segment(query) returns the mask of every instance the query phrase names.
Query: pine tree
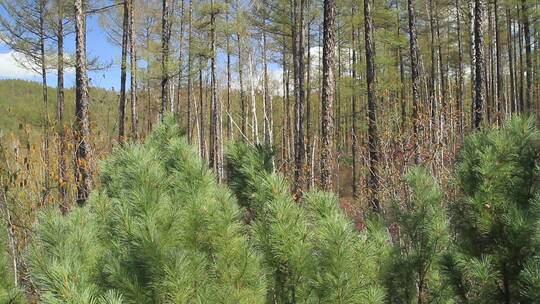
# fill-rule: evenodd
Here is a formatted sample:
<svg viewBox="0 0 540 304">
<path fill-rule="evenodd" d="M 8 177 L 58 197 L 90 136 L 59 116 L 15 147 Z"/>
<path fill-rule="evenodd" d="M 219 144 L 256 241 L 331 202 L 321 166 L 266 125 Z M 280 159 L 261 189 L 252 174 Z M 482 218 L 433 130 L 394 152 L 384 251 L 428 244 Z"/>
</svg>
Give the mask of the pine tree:
<svg viewBox="0 0 540 304">
<path fill-rule="evenodd" d="M 452 224 L 456 234 L 456 249 L 444 259 L 450 280 L 456 292 L 462 299 L 472 303 L 533 303 L 540 272 L 538 262 L 539 246 L 538 229 L 540 222 L 540 200 L 538 196 L 538 180 L 539 174 L 537 163 L 539 157 L 538 142 L 540 135 L 531 118 L 516 117 L 508 121 L 501 129 L 495 128 L 475 133 L 465 140 L 457 167 L 456 180 L 459 197 L 449 206 Z"/>
<path fill-rule="evenodd" d="M 386 247 L 387 242 L 380 241 L 380 237 L 368 238 L 366 231 L 358 235 L 349 219 L 338 206 L 337 198 L 330 193 L 313 191 L 307 193 L 302 203 L 296 203 L 291 195 L 290 187 L 283 177 L 271 171 L 269 152 L 263 148 L 251 148 L 240 142 L 229 147 L 228 158 L 228 175 L 239 200 L 247 209 L 254 245 L 263 257 L 266 276 L 268 278 L 267 303 L 298 303 L 302 302 L 337 303 L 384 303 L 385 293 L 380 283 L 379 257 Z"/>
<path fill-rule="evenodd" d="M 442 204 L 443 194 L 435 179 L 428 174 L 427 170 L 421 167 L 416 167 L 409 171 L 405 179 L 409 191 L 408 199 L 403 203 L 396 206 L 396 213 L 399 239 L 387 263 L 388 270 L 386 280 L 391 303 L 445 303 L 451 296 L 449 290 L 445 288 L 439 260 L 449 244 L 449 238 L 447 220 Z"/>
<path fill-rule="evenodd" d="M 168 116 L 144 145 L 127 145 L 104 162 L 101 177 L 102 189 L 93 192 L 87 205 L 64 217 L 57 212 L 44 217 L 37 228 L 38 233 L 31 254 L 32 273 L 43 303 L 92 303 L 99 301 L 106 303 L 190 303 L 197 299 L 205 303 L 263 303 L 266 285 L 260 266 L 260 259 L 250 246 L 239 221 L 237 204 L 229 191 L 216 183 L 214 176 L 184 139 L 172 116 Z"/>
</svg>

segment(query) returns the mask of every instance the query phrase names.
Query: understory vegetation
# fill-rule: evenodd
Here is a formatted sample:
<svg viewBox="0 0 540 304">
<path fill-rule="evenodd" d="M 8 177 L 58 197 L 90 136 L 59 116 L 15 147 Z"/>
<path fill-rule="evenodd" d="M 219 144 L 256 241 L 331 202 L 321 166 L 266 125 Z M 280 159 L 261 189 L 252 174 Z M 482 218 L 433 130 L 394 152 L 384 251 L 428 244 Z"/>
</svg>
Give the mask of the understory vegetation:
<svg viewBox="0 0 540 304">
<path fill-rule="evenodd" d="M 92 192 L 88 204 L 63 215 L 55 208 L 43 213 L 38 220 L 22 262 L 12 261 L 9 249 L 9 234 L 3 228 L 0 246 L 0 303 L 25 303 L 25 298 L 42 303 L 535 303 L 540 296 L 540 208 L 538 161 L 540 134 L 530 118 L 515 117 L 503 126 L 479 131 L 465 139 L 451 184 L 443 189 L 428 168 L 414 167 L 403 176 L 404 201 L 385 202 L 388 207 L 383 214 L 366 214 L 360 229 L 344 211 L 333 193 L 312 189 L 296 201 L 286 178 L 274 171 L 272 148 L 236 142 L 227 147 L 227 184 L 218 184 L 214 175 L 183 136 L 173 117 L 156 127 L 144 144 L 126 144 L 101 163 L 101 186 Z M 22 281 L 14 278 L 13 265 L 25 265 Z"/>
</svg>

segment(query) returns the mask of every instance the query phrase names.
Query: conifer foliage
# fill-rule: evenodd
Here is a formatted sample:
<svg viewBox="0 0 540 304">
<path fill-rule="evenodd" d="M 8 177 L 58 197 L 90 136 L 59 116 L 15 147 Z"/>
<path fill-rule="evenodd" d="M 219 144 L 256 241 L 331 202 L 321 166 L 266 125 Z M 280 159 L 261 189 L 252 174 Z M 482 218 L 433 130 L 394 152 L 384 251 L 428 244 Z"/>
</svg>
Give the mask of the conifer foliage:
<svg viewBox="0 0 540 304">
<path fill-rule="evenodd" d="M 444 284 L 440 260 L 449 244 L 449 237 L 447 220 L 443 205 L 443 193 L 434 178 L 423 167 L 415 167 L 409 171 L 405 178 L 408 190 L 408 199 L 402 204 L 396 206 L 396 222 L 400 233 L 387 264 L 386 280 L 391 303 L 443 303 L 451 299 L 451 294 Z"/>
<path fill-rule="evenodd" d="M 451 281 L 458 296 L 469 303 L 537 303 L 540 278 L 540 266 L 538 259 L 540 252 L 539 223 L 540 225 L 539 173 L 538 166 L 540 133 L 530 118 L 516 117 L 506 123 L 504 127 L 482 130 L 465 139 L 456 173 L 458 198 L 450 204 L 451 221 L 456 233 L 456 249 L 444 259 Z"/>
<path fill-rule="evenodd" d="M 145 145 L 129 145 L 118 151 L 103 164 L 101 179 L 103 188 L 93 192 L 88 206 L 65 217 L 55 214 L 44 217 L 38 228 L 39 234 L 32 250 L 33 273 L 45 303 L 264 303 L 265 283 L 259 258 L 242 233 L 237 204 L 229 191 L 216 183 L 213 176 L 194 151 L 180 135 L 180 131 L 171 119 L 167 119 L 155 131 Z"/>
<path fill-rule="evenodd" d="M 144 144 L 126 144 L 101 164 L 101 187 L 94 190 L 87 205 L 63 216 L 56 210 L 44 213 L 41 217 L 27 255 L 31 279 L 41 303 L 92 303 L 105 304 L 128 303 L 423 303 L 538 303 L 540 285 L 540 173 L 538 169 L 540 133 L 530 119 L 517 117 L 500 127 L 478 131 L 466 139 L 457 167 L 455 182 L 447 197 L 436 179 L 423 167 L 412 168 L 405 176 L 405 199 L 394 204 L 395 208 L 387 211 L 385 222 L 380 213 L 367 218 L 365 230 L 357 231 L 334 194 L 313 189 L 305 194 L 301 201 L 295 201 L 285 177 L 273 171 L 272 150 L 262 146 L 252 147 L 241 141 L 228 146 L 227 163 L 228 182 L 232 190 L 216 182 L 215 176 L 185 139 L 172 117 L 166 117 Z M 22 303 L 23 299 L 13 286 L 8 261 L 0 254 L 0 303 Z"/>
<path fill-rule="evenodd" d="M 367 230 L 359 234 L 340 208 L 336 197 L 331 193 L 315 191 L 308 192 L 303 203 L 296 203 L 290 194 L 292 190 L 282 176 L 270 172 L 266 156 L 269 152 L 260 148 L 249 148 L 243 143 L 237 143 L 229 148 L 228 157 L 228 166 L 229 179 L 238 197 L 248 201 L 242 204 L 249 207 L 253 217 L 250 227 L 255 246 L 263 257 L 266 276 L 268 280 L 267 303 L 384 303 L 385 293 L 380 283 L 378 258 L 384 250 L 385 241 L 367 237 Z"/>
</svg>

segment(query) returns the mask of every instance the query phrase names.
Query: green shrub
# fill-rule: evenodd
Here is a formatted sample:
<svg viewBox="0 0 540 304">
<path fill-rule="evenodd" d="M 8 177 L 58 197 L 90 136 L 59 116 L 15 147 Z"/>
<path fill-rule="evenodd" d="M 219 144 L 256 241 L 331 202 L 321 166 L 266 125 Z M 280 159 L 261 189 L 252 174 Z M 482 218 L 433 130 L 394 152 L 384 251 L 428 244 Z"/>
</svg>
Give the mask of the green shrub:
<svg viewBox="0 0 540 304">
<path fill-rule="evenodd" d="M 538 146 L 540 135 L 531 118 L 515 117 L 500 128 L 487 129 L 473 134 L 465 140 L 457 167 L 457 178 L 458 198 L 450 206 L 451 221 L 456 234 L 455 251 L 445 258 L 450 278 L 458 295 L 472 303 L 492 303 L 496 302 L 517 303 L 536 303 L 540 270 L 538 266 L 539 242 L 540 204 L 538 183 L 540 177 L 537 165 L 539 158 Z"/>
<path fill-rule="evenodd" d="M 230 180 L 241 205 L 246 207 L 253 218 L 249 226 L 254 245 L 263 257 L 268 285 L 267 303 L 384 303 L 385 293 L 379 281 L 378 255 L 387 243 L 383 241 L 374 246 L 375 240 L 368 238 L 366 233 L 358 234 L 350 220 L 339 207 L 337 198 L 329 193 L 314 191 L 307 194 L 303 203 L 294 201 L 288 184 L 281 175 L 273 173 L 265 160 L 266 150 L 260 147 L 251 148 L 240 142 L 235 144 L 229 149 L 228 158 L 229 168 L 228 172 Z"/>
<path fill-rule="evenodd" d="M 237 203 L 225 187 L 216 184 L 213 176 L 194 151 L 180 135 L 180 131 L 170 118 L 157 128 L 145 145 L 129 145 L 117 151 L 103 163 L 101 177 L 103 188 L 93 192 L 87 206 L 63 218 L 57 213 L 46 215 L 37 227 L 39 232 L 31 255 L 33 275 L 38 285 L 42 303 L 193 303 L 263 303 L 266 292 L 265 278 L 261 270 L 260 258 L 250 246 L 240 223 Z"/>
<path fill-rule="evenodd" d="M 440 263 L 440 259 L 449 246 L 449 239 L 447 218 L 444 211 L 442 191 L 434 178 L 423 167 L 417 167 L 410 170 L 405 177 L 408 195 L 408 199 L 400 204 L 396 204 L 396 220 L 398 231 L 394 247 L 386 264 L 387 270 L 386 281 L 389 292 L 390 303 L 445 303 L 453 297 L 450 291 L 446 288 Z"/>
</svg>

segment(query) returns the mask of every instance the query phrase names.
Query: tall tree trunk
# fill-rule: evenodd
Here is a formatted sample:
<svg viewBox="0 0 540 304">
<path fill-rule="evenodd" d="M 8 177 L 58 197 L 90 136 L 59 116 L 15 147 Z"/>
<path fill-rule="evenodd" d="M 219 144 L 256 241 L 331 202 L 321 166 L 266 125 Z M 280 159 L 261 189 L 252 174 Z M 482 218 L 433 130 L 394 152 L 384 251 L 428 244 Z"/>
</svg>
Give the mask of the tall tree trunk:
<svg viewBox="0 0 540 304">
<path fill-rule="evenodd" d="M 263 28 L 263 42 L 262 52 L 263 70 L 263 91 L 264 123 L 264 144 L 270 147 L 273 145 L 273 127 L 271 122 L 272 120 L 272 102 L 269 90 L 269 78 L 268 74 L 267 53 L 267 36 L 265 31 Z"/>
<path fill-rule="evenodd" d="M 256 105 L 255 82 L 254 83 L 255 76 L 253 71 L 255 66 L 254 59 L 252 55 L 253 50 L 251 48 L 248 53 L 248 69 L 250 80 L 250 91 L 251 107 L 250 105 L 251 110 L 252 126 L 251 130 L 253 141 L 257 144 L 259 144 L 258 124 Z"/>
<path fill-rule="evenodd" d="M 66 214 L 69 209 L 66 197 L 67 193 L 66 162 L 65 154 L 66 154 L 66 142 L 63 116 L 64 118 L 64 10 L 63 12 L 64 5 L 63 1 L 59 0 L 57 4 L 58 6 L 57 35 L 57 109 L 56 113 L 57 127 L 57 131 L 59 136 L 58 171 L 58 176 L 60 207 L 62 214 Z"/>
<path fill-rule="evenodd" d="M 240 33 L 237 33 L 238 51 L 238 65 L 240 98 L 241 116 L 241 130 L 243 139 L 246 134 L 247 128 L 247 116 L 245 102 L 245 97 L 243 81 L 243 64 L 241 36 Z"/>
<path fill-rule="evenodd" d="M 495 89 L 494 84 L 494 74 L 495 70 L 494 63 L 495 61 L 493 57 L 493 43 L 489 43 L 486 45 L 488 56 L 485 55 L 486 64 L 485 73 L 485 77 L 486 87 L 485 91 L 486 97 L 485 96 L 486 122 L 491 124 L 493 120 L 494 104 Z M 488 1 L 487 6 L 487 25 L 487 29 L 488 33 L 493 33 L 493 21 L 491 1 Z M 490 35 L 489 39 L 492 40 L 492 35 Z"/>
<path fill-rule="evenodd" d="M 93 184 L 91 166 L 90 164 L 92 153 L 91 147 L 89 142 L 90 138 L 90 126 L 88 109 L 90 100 L 88 88 L 87 66 L 86 55 L 86 0 L 75 0 L 75 21 L 76 43 L 76 98 L 75 102 L 76 106 L 75 120 L 76 160 L 76 171 L 77 195 L 77 203 L 81 206 L 85 204 Z"/>
<path fill-rule="evenodd" d="M 128 48 L 129 26 L 129 2 L 126 0 L 123 3 L 123 16 L 121 56 L 121 76 L 119 108 L 118 125 L 118 143 L 123 144 L 125 137 L 125 118 L 126 96 L 127 65 L 127 52 Z"/>
<path fill-rule="evenodd" d="M 369 160 L 369 167 L 370 171 L 368 184 L 369 188 L 369 200 L 371 205 L 375 212 L 380 212 L 380 206 L 378 196 L 379 183 L 378 166 L 379 158 L 378 145 L 377 114 L 376 80 L 375 53 L 373 22 L 371 12 L 371 0 L 364 0 L 364 14 L 365 36 L 366 74 L 368 101 L 368 138 Z"/>
<path fill-rule="evenodd" d="M 358 157 L 357 123 L 358 118 L 357 109 L 357 74 L 356 70 L 357 60 L 357 37 L 358 33 L 355 27 L 352 27 L 351 39 L 352 51 L 352 64 L 351 68 L 352 88 L 351 102 L 352 112 L 352 152 L 352 195 L 355 200 L 359 198 L 358 179 L 357 169 Z M 352 16 L 356 15 L 358 8 L 356 4 L 352 7 Z"/>
<path fill-rule="evenodd" d="M 445 143 L 446 139 L 444 133 L 446 129 L 445 127 L 447 111 L 447 79 L 446 68 L 444 62 L 441 39 L 439 21 L 441 17 L 437 15 L 436 18 L 436 28 L 438 51 L 439 61 L 440 85 L 440 99 L 439 97 L 440 105 L 440 111 L 439 134 L 439 138 L 438 142 Z"/>
<path fill-rule="evenodd" d="M 200 149 L 201 159 L 206 160 L 205 134 L 204 129 L 205 129 L 204 114 L 204 107 L 203 84 L 203 76 L 202 78 L 203 60 L 201 56 L 199 59 L 199 108 L 198 106 L 199 114 L 199 131 Z"/>
<path fill-rule="evenodd" d="M 179 44 L 178 49 L 179 47 L 178 54 L 178 69 L 177 82 L 178 80 L 177 86 L 175 102 L 174 109 L 175 107 L 174 114 L 176 119 L 179 123 L 181 120 L 180 114 L 181 92 L 183 76 L 183 67 L 184 61 L 182 53 L 184 46 L 184 16 L 185 12 L 184 7 L 184 0 L 179 0 L 181 1 L 180 24 L 180 32 L 178 44 Z"/>
<path fill-rule="evenodd" d="M 335 68 L 335 47 L 336 39 L 335 34 L 336 4 L 335 0 L 324 0 L 323 49 L 323 70 L 321 128 L 320 168 L 321 182 L 322 188 L 326 190 L 333 190 L 333 178 L 335 162 L 334 139 L 333 141 L 334 127 L 333 109 L 335 89 L 335 78 L 334 74 Z"/>
<path fill-rule="evenodd" d="M 220 103 L 218 102 L 216 78 L 216 39 L 215 18 L 216 18 L 213 5 L 213 0 L 209 1 L 211 6 L 210 25 L 211 55 L 211 103 L 210 142 L 211 140 L 210 149 L 210 164 L 216 175 L 219 183 L 221 182 L 223 177 L 223 168 L 221 146 L 222 148 L 221 110 Z"/>
<path fill-rule="evenodd" d="M 513 32 L 512 21 L 510 9 L 506 9 L 507 26 L 508 38 L 507 45 L 509 67 L 510 81 L 510 95 L 509 93 L 510 101 L 510 110 L 507 112 L 510 114 L 516 111 L 516 107 L 517 103 L 516 98 L 516 91 L 515 68 L 515 59 L 512 36 Z"/>
<path fill-rule="evenodd" d="M 305 26 L 304 22 L 305 0 L 295 0 L 295 11 L 298 11 L 295 15 L 295 31 L 293 31 L 293 37 L 297 37 L 292 41 L 296 47 L 292 54 L 296 56 L 295 65 L 296 66 L 295 73 L 296 78 L 295 97 L 295 141 L 295 150 L 294 148 L 295 157 L 294 191 L 297 197 L 300 197 L 302 193 L 304 182 L 304 160 L 305 156 L 304 133 L 304 121 L 305 79 L 305 74 L 304 57 L 305 53 L 304 46 L 304 36 Z"/>
<path fill-rule="evenodd" d="M 503 112 L 502 105 L 505 104 L 505 100 L 503 84 L 502 68 L 501 55 L 501 39 L 500 35 L 499 18 L 499 7 L 498 0 L 494 0 L 494 6 L 495 28 L 495 40 L 496 62 L 496 87 L 497 85 L 496 98 L 497 122 L 499 125 L 503 117 Z"/>
<path fill-rule="evenodd" d="M 470 69 L 471 87 L 470 92 L 471 90 L 471 112 L 470 110 L 471 116 L 470 115 L 471 122 L 471 127 L 474 123 L 474 109 L 475 87 L 476 68 L 475 45 L 474 24 L 475 20 L 474 15 L 475 5 L 473 1 L 468 1 L 469 15 L 469 25 L 470 33 L 469 37 L 470 39 L 469 44 Z"/>
<path fill-rule="evenodd" d="M 170 90 L 169 77 L 168 67 L 169 63 L 169 43 L 170 39 L 169 16 L 170 11 L 169 4 L 169 0 L 162 0 L 162 21 L 161 44 L 161 67 L 162 71 L 161 80 L 161 101 L 160 118 L 162 121 L 167 110 L 167 106 L 170 101 L 170 98 L 169 94 Z"/>
<path fill-rule="evenodd" d="M 474 29 L 475 39 L 474 37 L 475 45 L 475 61 L 476 65 L 475 72 L 475 91 L 473 113 L 473 125 L 475 129 L 480 128 L 483 117 L 483 108 L 485 101 L 485 65 L 483 45 L 483 20 L 485 11 L 483 0 L 475 0 Z"/>
<path fill-rule="evenodd" d="M 463 66 L 463 55 L 462 36 L 461 25 L 460 0 L 455 0 L 456 12 L 457 31 L 458 53 L 458 58 L 457 81 L 457 90 L 456 94 L 458 101 L 458 118 L 459 130 L 461 138 L 463 140 L 464 132 L 464 89 Z"/>
<path fill-rule="evenodd" d="M 151 85 L 151 79 L 148 75 L 146 78 L 145 88 L 147 100 L 147 133 L 150 133 L 152 128 L 152 108 Z M 147 49 L 150 48 L 151 34 L 151 30 L 149 26 L 148 25 L 145 29 L 145 46 Z M 145 60 L 150 63 L 150 56 L 151 56 L 150 52 L 146 52 Z M 150 74 L 150 67 L 148 64 L 146 67 L 146 71 L 149 76 Z"/>
<path fill-rule="evenodd" d="M 526 77 L 526 92 L 525 103 L 527 111 L 532 111 L 532 95 L 533 91 L 532 84 L 533 78 L 532 71 L 533 63 L 532 65 L 531 43 L 531 39 L 529 18 L 528 5 L 526 2 L 528 0 L 521 0 L 522 6 L 523 29 L 523 33 L 525 41 L 525 57 L 526 71 L 525 69 Z"/>
<path fill-rule="evenodd" d="M 406 125 L 406 95 L 405 72 L 402 45 L 400 44 L 397 51 L 398 52 L 397 57 L 399 66 L 400 84 L 400 131 L 404 132 Z M 398 26 L 397 29 L 397 33 L 398 37 L 401 37 L 401 26 L 402 22 L 401 19 L 399 1 L 396 1 L 397 21 Z"/>
<path fill-rule="evenodd" d="M 134 0 L 129 0 L 130 14 L 130 23 L 129 27 L 130 37 L 130 79 L 131 101 L 131 129 L 132 139 L 137 140 L 138 138 L 138 116 L 137 93 L 137 61 L 136 46 L 135 41 L 136 39 L 134 25 Z"/>
<path fill-rule="evenodd" d="M 430 110 L 430 131 L 432 142 L 435 143 L 437 142 L 436 133 L 436 119 L 438 103 L 436 91 L 438 82 L 437 75 L 438 59 L 436 49 L 436 32 L 434 11 L 433 4 L 433 0 L 429 0 L 428 10 L 429 20 L 430 34 L 430 38 L 431 43 L 430 45 L 431 55 L 430 78 L 429 94 Z"/>
<path fill-rule="evenodd" d="M 518 27 L 517 37 L 518 42 L 517 44 L 518 48 L 519 62 L 519 111 L 523 113 L 526 109 L 526 104 L 524 94 L 524 90 L 523 73 L 524 75 L 523 66 L 523 40 L 522 38 L 523 34 L 522 19 L 522 15 L 520 15 L 520 10 L 518 5 L 517 9 L 517 13 L 518 13 L 517 17 L 518 23 L 517 21 Z"/>
<path fill-rule="evenodd" d="M 226 37 L 226 41 L 227 63 L 227 93 L 226 97 L 227 115 L 227 139 L 232 139 L 233 137 L 232 115 L 231 110 L 231 57 L 230 40 L 230 36 L 227 32 Z M 229 18 L 228 12 L 226 15 L 226 22 L 229 22 L 228 16 Z"/>
<path fill-rule="evenodd" d="M 282 59 L 284 95 L 285 102 L 284 103 L 284 140 L 285 154 L 284 158 L 287 162 L 287 164 L 290 164 L 292 157 L 292 152 L 293 150 L 291 138 L 292 138 L 292 129 L 290 107 L 290 76 L 289 78 L 290 71 L 288 67 L 287 54 L 287 49 L 285 39 L 284 39 L 282 55 Z"/>
<path fill-rule="evenodd" d="M 42 96 L 44 104 L 44 151 L 44 163 L 47 164 L 49 163 L 49 129 L 48 96 L 48 89 L 46 75 L 47 77 L 46 70 L 45 43 L 45 0 L 40 0 L 39 5 L 40 5 L 39 12 L 39 37 L 40 55 L 40 59 L 42 82 Z M 50 189 L 50 171 L 48 166 L 45 166 L 44 177 L 44 189 L 43 193 L 42 201 L 45 202 L 48 196 Z"/>
<path fill-rule="evenodd" d="M 192 119 L 192 109 L 197 107 L 194 103 L 193 95 L 192 66 L 193 59 L 192 48 L 192 12 L 193 14 L 192 0 L 189 0 L 189 6 L 188 29 L 188 49 L 187 80 L 187 126 L 188 142 L 192 144 L 193 134 L 193 129 L 191 125 Z M 195 113 L 195 118 L 197 121 L 197 116 Z"/>
<path fill-rule="evenodd" d="M 312 114 L 311 91 L 311 63 L 312 59 L 311 52 L 311 19 L 307 25 L 307 42 L 306 83 L 306 115 L 305 119 L 306 123 L 306 159 L 308 163 L 308 180 L 307 185 L 310 189 L 314 184 L 314 178 L 313 165 L 314 164 L 310 163 L 313 157 L 312 152 L 312 134 L 313 130 L 312 125 Z M 311 9 L 308 7 L 308 11 Z"/>
<path fill-rule="evenodd" d="M 419 147 L 418 124 L 419 124 L 418 109 L 420 82 L 418 64 L 419 66 L 419 59 L 416 26 L 416 17 L 415 13 L 414 0 L 408 0 L 409 39 L 410 49 L 411 64 L 412 98 L 412 104 L 413 110 L 412 114 L 413 130 L 413 145 L 415 164 L 420 163 Z"/>
</svg>

